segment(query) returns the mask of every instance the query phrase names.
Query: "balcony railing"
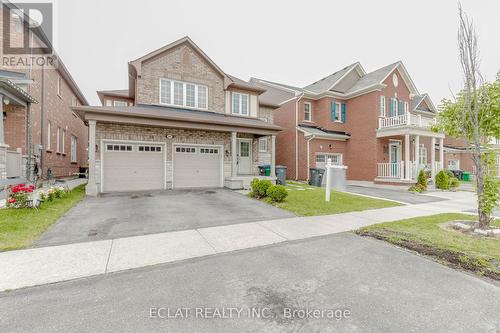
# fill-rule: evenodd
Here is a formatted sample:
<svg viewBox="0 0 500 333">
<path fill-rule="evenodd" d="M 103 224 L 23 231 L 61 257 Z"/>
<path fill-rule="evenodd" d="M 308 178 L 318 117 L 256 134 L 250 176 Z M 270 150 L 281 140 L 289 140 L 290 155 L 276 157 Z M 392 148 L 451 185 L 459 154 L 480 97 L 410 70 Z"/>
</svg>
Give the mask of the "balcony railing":
<svg viewBox="0 0 500 333">
<path fill-rule="evenodd" d="M 402 180 L 405 179 L 405 161 L 393 163 L 377 163 L 377 178 L 392 179 L 398 179 Z M 415 180 L 417 178 L 419 170 L 431 170 L 431 164 L 420 164 L 417 168 L 417 163 L 410 161 L 409 170 L 409 179 Z M 435 173 L 439 172 L 442 168 L 440 161 L 435 161 Z"/>
<path fill-rule="evenodd" d="M 436 118 L 427 118 L 420 115 L 416 115 L 408 113 L 404 114 L 390 117 L 379 117 L 379 129 L 396 127 L 405 126 L 413 126 L 423 128 L 429 128 L 436 123 Z"/>
</svg>

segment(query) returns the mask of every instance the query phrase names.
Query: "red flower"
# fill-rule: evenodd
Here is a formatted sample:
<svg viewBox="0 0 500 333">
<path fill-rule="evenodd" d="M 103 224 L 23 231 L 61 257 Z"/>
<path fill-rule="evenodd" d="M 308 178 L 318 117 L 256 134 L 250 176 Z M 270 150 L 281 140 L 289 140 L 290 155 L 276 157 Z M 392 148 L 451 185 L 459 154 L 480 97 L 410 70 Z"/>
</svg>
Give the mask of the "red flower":
<svg viewBox="0 0 500 333">
<path fill-rule="evenodd" d="M 8 201 L 9 204 L 13 204 L 16 203 L 16 199 L 12 198 L 9 198 Z"/>
</svg>

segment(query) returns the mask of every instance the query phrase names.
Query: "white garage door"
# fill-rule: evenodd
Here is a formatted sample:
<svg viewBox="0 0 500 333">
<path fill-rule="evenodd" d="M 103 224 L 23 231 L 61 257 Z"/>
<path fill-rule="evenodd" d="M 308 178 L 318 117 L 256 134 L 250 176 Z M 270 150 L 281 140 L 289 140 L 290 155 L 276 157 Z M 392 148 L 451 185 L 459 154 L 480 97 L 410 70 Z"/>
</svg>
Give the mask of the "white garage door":
<svg viewBox="0 0 500 333">
<path fill-rule="evenodd" d="M 114 143 L 104 143 L 103 161 L 103 192 L 125 191 L 164 190 L 164 180 L 165 166 L 164 159 L 165 149 L 164 145 L 154 144 L 143 144 L 126 142 Z"/>
<path fill-rule="evenodd" d="M 173 154 L 174 156 L 173 184 L 174 188 L 212 187 L 221 187 L 221 162 L 222 152 L 219 146 L 202 146 L 180 145 L 175 145 Z"/>
</svg>

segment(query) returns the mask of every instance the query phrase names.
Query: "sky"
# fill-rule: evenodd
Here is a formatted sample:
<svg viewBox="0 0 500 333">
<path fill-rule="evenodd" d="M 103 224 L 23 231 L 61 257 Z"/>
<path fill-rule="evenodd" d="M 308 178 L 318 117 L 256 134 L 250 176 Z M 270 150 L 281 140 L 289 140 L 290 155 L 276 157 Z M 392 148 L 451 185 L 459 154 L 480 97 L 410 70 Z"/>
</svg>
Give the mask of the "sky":
<svg viewBox="0 0 500 333">
<path fill-rule="evenodd" d="M 91 105 L 100 105 L 96 90 L 128 88 L 127 63 L 184 36 L 189 36 L 214 61 L 227 73 L 248 80 L 251 76 L 302 87 L 359 60 L 367 73 L 401 59 L 421 93 L 428 92 L 436 105 L 444 98 L 449 98 L 463 86 L 457 50 L 458 4 L 455 0 L 390 0 L 366 1 L 354 0 L 303 1 L 259 0 L 245 1 L 231 0 L 191 1 L 151 0 L 132 1 L 124 0 L 57 0 L 56 12 L 57 20 L 57 51 Z M 486 80 L 493 81 L 500 68 L 500 19 L 500 0 L 462 0 L 462 7 L 474 20 L 478 34 L 481 57 L 481 70 Z"/>
</svg>

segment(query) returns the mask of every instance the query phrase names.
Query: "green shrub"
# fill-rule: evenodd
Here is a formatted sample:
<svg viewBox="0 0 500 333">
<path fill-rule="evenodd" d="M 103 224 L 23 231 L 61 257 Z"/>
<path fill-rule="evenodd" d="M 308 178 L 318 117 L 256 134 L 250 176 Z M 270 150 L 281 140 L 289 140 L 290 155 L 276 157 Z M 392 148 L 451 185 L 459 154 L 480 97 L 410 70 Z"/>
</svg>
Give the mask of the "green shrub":
<svg viewBox="0 0 500 333">
<path fill-rule="evenodd" d="M 449 188 L 451 189 L 455 189 L 459 187 L 460 183 L 458 179 L 454 177 L 450 177 L 452 178 L 449 178 Z"/>
<path fill-rule="evenodd" d="M 251 184 L 252 192 L 254 197 L 259 199 L 265 197 L 267 194 L 267 190 L 272 186 L 272 182 L 270 180 L 262 179 L 258 179 L 256 178 L 252 180 Z"/>
<path fill-rule="evenodd" d="M 283 202 L 288 195 L 288 192 L 287 192 L 285 187 L 281 185 L 271 185 L 267 190 L 267 195 L 271 201 L 276 202 Z"/>
<path fill-rule="evenodd" d="M 424 170 L 420 170 L 419 175 L 418 173 L 417 184 L 425 191 L 427 188 L 427 178 L 425 173 Z"/>
<path fill-rule="evenodd" d="M 440 171 L 439 171 L 435 177 L 435 184 L 436 188 L 440 189 L 445 190 L 449 189 L 449 177 L 447 172 L 442 170 Z"/>
<path fill-rule="evenodd" d="M 417 184 L 412 186 L 407 190 L 414 192 L 422 193 L 422 192 L 426 191 L 426 187 L 425 187 L 420 184 Z"/>
</svg>

